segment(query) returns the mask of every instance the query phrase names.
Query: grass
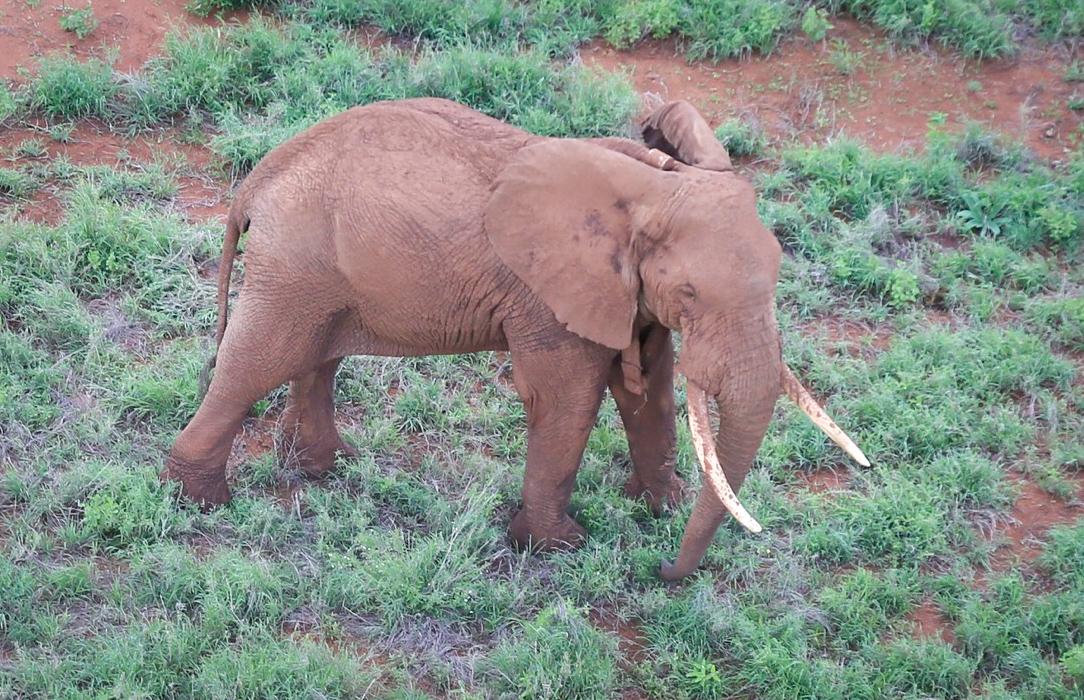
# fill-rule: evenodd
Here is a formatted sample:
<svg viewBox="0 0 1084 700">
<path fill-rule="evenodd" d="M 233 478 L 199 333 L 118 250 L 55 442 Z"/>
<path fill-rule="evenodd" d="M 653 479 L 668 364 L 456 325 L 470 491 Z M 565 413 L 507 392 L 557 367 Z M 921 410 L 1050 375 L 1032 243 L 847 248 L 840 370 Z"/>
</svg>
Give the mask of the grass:
<svg viewBox="0 0 1084 700">
<path fill-rule="evenodd" d="M 198 372 L 209 351 L 215 289 L 198 271 L 217 254 L 222 227 L 189 223 L 175 201 L 182 172 L 168 161 L 87 167 L 52 157 L 43 138 L 17 143 L 0 171 L 0 200 L 15 213 L 40 191 L 60 198 L 63 213 L 51 225 L 0 214 L 0 695 L 18 697 L 616 697 L 629 690 L 665 698 L 1076 697 L 1084 680 L 1084 555 L 1080 520 L 1037 533 L 1034 563 L 995 550 L 1023 478 L 1068 501 L 1079 491 L 1084 404 L 1080 382 L 1084 156 L 1051 167 L 994 133 L 975 127 L 955 136 L 933 127 L 923 153 L 881 155 L 846 139 L 815 145 L 777 144 L 746 118 L 722 124 L 716 135 L 757 179 L 763 218 L 787 249 L 778 302 L 786 359 L 875 461 L 869 470 L 853 468 L 793 407 L 781 403 L 742 498 L 767 528 L 758 538 L 725 524 L 693 579 L 672 587 L 656 578 L 660 559 L 676 551 L 691 502 L 658 519 L 619 493 L 628 473 L 626 442 L 615 407 L 607 400 L 590 439 L 571 508 L 591 537 L 577 552 L 532 556 L 510 550 L 503 528 L 518 504 L 525 450 L 524 416 L 503 355 L 349 359 L 338 375 L 339 426 L 361 453 L 323 481 L 307 481 L 264 449 L 285 401 L 281 389 L 256 406 L 232 472 L 235 498 L 225 509 L 202 514 L 155 478 L 166 449 L 198 404 Z M 170 35 L 162 55 L 128 78 L 101 62 L 48 58 L 27 86 L 0 92 L 0 121 L 44 116 L 61 136 L 89 116 L 128 130 L 172 123 L 209 144 L 226 170 L 241 174 L 277 143 L 325 115 L 374 100 L 417 95 L 446 95 L 545 135 L 623 134 L 638 102 L 625 77 L 594 73 L 566 59 L 568 48 L 619 26 L 615 42 L 675 33 L 685 50 L 708 57 L 767 50 L 814 8 L 781 2 L 743 3 L 342 3 L 318 1 L 277 7 L 278 17 Z M 1008 18 L 1039 31 L 1075 6 L 991 4 L 985 20 L 949 21 L 969 3 L 934 7 L 927 29 L 904 28 L 903 19 L 927 11 L 909 3 L 823 4 L 806 24 L 811 32 L 842 8 L 898 22 L 900 41 L 955 41 Z M 384 22 L 386 31 L 422 39 L 417 51 L 360 49 L 342 30 L 364 22 Z M 683 423 L 677 469 L 694 491 L 701 483 Z M 935 611 L 949 641 L 915 634 L 919 609 Z M 829 491 L 809 486 L 829 471 L 837 478 Z"/>
<path fill-rule="evenodd" d="M 470 0 L 466 2 L 385 0 L 266 3 L 262 0 L 193 0 L 187 7 L 196 14 L 207 15 L 229 10 L 259 6 L 323 27 L 348 28 L 364 24 L 373 26 L 390 35 L 406 37 L 444 48 L 466 42 L 504 49 L 532 46 L 548 56 L 564 56 L 589 39 L 599 35 L 618 48 L 626 48 L 646 38 L 675 37 L 688 60 L 714 60 L 757 53 L 770 53 L 783 38 L 799 29 L 813 41 L 822 41 L 832 26 L 828 17 L 845 13 L 875 24 L 900 44 L 913 45 L 933 40 L 968 57 L 983 59 L 1011 54 L 1018 50 L 1017 35 L 1035 32 L 1048 41 L 1072 41 L 1084 34 L 1084 12 L 1071 0 L 1031 0 L 1021 3 L 998 0 L 959 0 L 949 3 L 921 3 L 908 0 L 834 0 L 814 4 L 785 0 L 639 0 L 624 2 L 609 0 L 545 0 L 523 4 L 500 0 Z"/>
</svg>

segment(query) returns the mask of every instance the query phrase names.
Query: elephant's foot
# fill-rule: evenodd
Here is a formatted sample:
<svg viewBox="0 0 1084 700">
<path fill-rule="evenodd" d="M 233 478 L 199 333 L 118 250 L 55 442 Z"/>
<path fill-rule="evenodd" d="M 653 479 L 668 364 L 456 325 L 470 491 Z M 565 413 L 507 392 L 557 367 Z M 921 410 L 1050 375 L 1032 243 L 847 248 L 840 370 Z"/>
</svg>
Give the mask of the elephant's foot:
<svg viewBox="0 0 1084 700">
<path fill-rule="evenodd" d="M 637 472 L 633 472 L 624 488 L 625 495 L 631 499 L 636 500 L 640 499 L 644 500 L 655 515 L 661 515 L 665 512 L 677 507 L 683 499 L 685 487 L 684 481 L 675 475 L 670 475 L 669 479 L 660 483 L 646 483 Z"/>
<path fill-rule="evenodd" d="M 541 526 L 529 524 L 525 509 L 521 508 L 514 517 L 509 526 L 510 537 L 519 548 L 532 551 L 555 551 L 575 549 L 582 545 L 587 535 L 586 530 L 567 514 L 562 514 L 557 523 Z"/>
<path fill-rule="evenodd" d="M 336 434 L 333 439 L 329 439 L 310 442 L 303 440 L 300 436 L 291 440 L 284 437 L 280 454 L 280 458 L 285 464 L 296 460 L 297 467 L 306 475 L 313 478 L 320 478 L 325 476 L 334 469 L 337 456 L 355 459 L 358 455 L 357 450 L 349 445 Z"/>
<path fill-rule="evenodd" d="M 167 459 L 165 467 L 159 474 L 160 479 L 178 481 L 181 485 L 181 494 L 197 504 L 205 511 L 226 503 L 232 498 L 225 476 L 224 465 L 220 467 L 195 464 L 170 455 Z"/>
</svg>

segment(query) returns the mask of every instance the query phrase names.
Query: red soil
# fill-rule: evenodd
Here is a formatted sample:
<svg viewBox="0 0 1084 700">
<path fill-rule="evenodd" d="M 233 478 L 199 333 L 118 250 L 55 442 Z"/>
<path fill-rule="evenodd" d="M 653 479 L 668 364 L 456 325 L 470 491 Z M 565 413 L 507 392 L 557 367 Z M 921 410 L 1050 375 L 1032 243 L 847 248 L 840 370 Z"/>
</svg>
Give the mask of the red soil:
<svg viewBox="0 0 1084 700">
<path fill-rule="evenodd" d="M 828 316 L 809 321 L 800 326 L 801 334 L 807 337 L 819 337 L 828 343 L 840 346 L 837 350 L 846 353 L 852 357 L 864 357 L 871 359 L 889 346 L 895 332 L 889 325 L 872 326 L 864 322 L 855 321 L 833 316 Z"/>
<path fill-rule="evenodd" d="M 1039 155 L 1053 159 L 1062 158 L 1079 135 L 1084 116 L 1067 108 L 1066 99 L 1084 89 L 1062 79 L 1071 58 L 1069 50 L 1024 50 L 1017 59 L 976 63 L 936 50 L 911 51 L 894 48 L 879 32 L 846 18 L 835 18 L 826 42 L 813 42 L 800 34 L 787 39 L 771 56 L 690 65 L 679 54 L 680 46 L 673 40 L 648 40 L 625 52 L 597 40 L 581 51 L 585 63 L 609 70 L 627 70 L 638 90 L 666 99 L 685 99 L 696 105 L 714 127 L 731 116 L 746 115 L 757 121 L 770 135 L 814 141 L 844 132 L 882 151 L 895 151 L 903 147 L 922 148 L 931 113 L 945 113 L 950 128 L 976 120 L 1025 142 Z M 862 55 L 852 76 L 842 76 L 830 61 L 835 40 L 846 42 L 848 50 Z"/>
<path fill-rule="evenodd" d="M 1020 492 L 1012 510 L 1013 522 L 993 532 L 993 540 L 1003 542 L 992 557 L 991 565 L 994 572 L 1002 572 L 1018 566 L 1030 564 L 1041 554 L 1041 540 L 1049 529 L 1057 525 L 1071 523 L 1084 514 L 1084 474 L 1078 474 L 1073 478 L 1076 488 L 1076 497 L 1069 502 L 1062 501 L 1045 492 L 1033 482 L 1014 475 L 1009 476 L 1020 486 Z"/>
<path fill-rule="evenodd" d="M 812 472 L 797 472 L 796 476 L 809 492 L 814 493 L 837 492 L 847 490 L 850 479 L 850 473 L 845 470 L 822 469 Z"/>
<path fill-rule="evenodd" d="M 105 165 L 122 167 L 158 161 L 179 166 L 183 173 L 177 177 L 178 191 L 173 203 L 191 220 L 199 222 L 223 216 L 228 211 L 227 188 L 208 148 L 183 142 L 179 131 L 175 129 L 160 129 L 129 138 L 112 133 L 100 122 L 82 119 L 74 128 L 68 143 L 60 143 L 50 138 L 43 125 L 0 130 L 0 161 L 6 160 L 21 164 L 33 161 L 48 162 L 62 156 L 76 166 Z M 52 224 L 61 219 L 63 208 L 60 194 L 48 186 L 37 191 L 29 202 L 16 203 L 21 217 Z M 33 159 L 14 153 L 21 143 L 31 139 L 40 141 L 46 149 L 46 155 Z"/>
<path fill-rule="evenodd" d="M 78 0 L 41 0 L 35 3 L 24 0 L 0 0 L 0 80 L 25 80 L 24 71 L 35 71 L 38 58 L 54 53 L 72 53 L 84 59 L 91 56 L 104 57 L 116 52 L 115 67 L 124 73 L 137 70 L 152 56 L 158 53 L 164 38 L 171 29 L 192 25 L 214 25 L 220 23 L 217 18 L 199 18 L 184 11 L 187 0 L 94 0 L 91 4 L 94 17 L 100 24 L 85 39 L 79 39 L 74 33 L 63 30 L 58 23 L 67 10 L 85 8 L 88 3 Z M 241 16 L 241 13 L 228 13 L 227 17 Z"/>
<path fill-rule="evenodd" d="M 631 620 L 623 621 L 607 609 L 592 609 L 589 616 L 591 621 L 596 627 L 617 637 L 620 651 L 626 666 L 631 667 L 645 660 L 648 642 L 637 622 Z"/>
<path fill-rule="evenodd" d="M 638 623 L 632 620 L 622 621 L 610 611 L 606 609 L 591 609 L 589 617 L 595 627 L 616 637 L 621 658 L 619 665 L 626 674 L 622 674 L 631 681 L 629 671 L 647 659 L 648 641 Z M 622 700 L 644 700 L 648 697 L 641 689 L 634 687 L 624 687 L 619 692 Z"/>
<path fill-rule="evenodd" d="M 275 435 L 277 427 L 277 416 L 266 415 L 261 417 L 246 419 L 242 427 L 240 438 L 235 442 L 229 465 L 234 467 L 260 457 L 274 450 L 275 446 Z M 294 493 L 289 493 L 291 499 Z"/>
<path fill-rule="evenodd" d="M 955 635 L 951 622 L 945 619 L 931 601 L 925 600 L 908 615 L 908 619 L 914 624 L 914 637 L 920 639 L 939 639 L 949 644 L 955 643 Z"/>
</svg>

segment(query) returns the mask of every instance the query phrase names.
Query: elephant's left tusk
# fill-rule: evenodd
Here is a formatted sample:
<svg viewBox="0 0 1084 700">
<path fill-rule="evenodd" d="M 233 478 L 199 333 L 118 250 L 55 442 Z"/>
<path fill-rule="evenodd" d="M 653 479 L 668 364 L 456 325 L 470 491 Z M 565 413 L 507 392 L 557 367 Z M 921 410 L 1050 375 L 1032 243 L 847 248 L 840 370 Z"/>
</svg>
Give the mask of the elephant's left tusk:
<svg viewBox="0 0 1084 700">
<path fill-rule="evenodd" d="M 834 442 L 861 465 L 869 468 L 870 463 L 862 451 L 850 438 L 828 415 L 788 368 L 784 365 L 782 378 L 783 388 L 788 397 Z"/>
<path fill-rule="evenodd" d="M 741 503 L 729 483 L 722 469 L 714 445 L 709 427 L 707 396 L 703 390 L 692 382 L 687 382 L 688 415 L 691 435 L 695 449 L 702 467 L 711 486 L 720 501 L 737 521 L 752 533 L 762 532 L 762 527 L 748 512 Z"/>
<path fill-rule="evenodd" d="M 665 171 L 670 171 L 676 169 L 678 162 L 672 157 L 658 149 L 653 148 L 649 150 L 649 154 L 656 159 L 658 168 Z"/>
</svg>

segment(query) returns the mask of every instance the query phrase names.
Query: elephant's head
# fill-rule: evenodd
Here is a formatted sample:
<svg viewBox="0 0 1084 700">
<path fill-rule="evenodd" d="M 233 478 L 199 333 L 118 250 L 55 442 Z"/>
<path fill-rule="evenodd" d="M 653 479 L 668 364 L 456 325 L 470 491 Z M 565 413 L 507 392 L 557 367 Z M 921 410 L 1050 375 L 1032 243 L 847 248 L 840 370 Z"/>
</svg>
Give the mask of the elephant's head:
<svg viewBox="0 0 1084 700">
<path fill-rule="evenodd" d="M 670 580 L 686 576 L 696 568 L 727 511 L 753 532 L 761 529 L 736 496 L 765 434 L 780 390 L 784 390 L 840 445 L 866 465 L 865 457 L 830 420 L 783 364 L 773 299 L 781 260 L 781 246 L 758 219 L 753 187 L 732 171 L 725 150 L 717 141 L 681 136 L 693 132 L 673 127 L 676 119 L 701 118 L 691 107 L 670 110 L 652 123 L 654 143 L 685 165 L 645 148 L 640 159 L 584 141 L 548 140 L 523 148 L 501 174 L 486 212 L 486 230 L 499 256 L 552 310 L 557 318 L 576 334 L 619 351 L 633 344 L 636 319 L 655 320 L 682 334 L 679 366 L 687 380 L 689 426 L 706 481 L 689 520 L 676 563 L 663 565 L 662 576 Z M 707 398 L 716 400 L 720 419 L 717 434 L 711 435 Z M 687 163 L 710 164 L 720 170 L 691 166 Z"/>
</svg>

